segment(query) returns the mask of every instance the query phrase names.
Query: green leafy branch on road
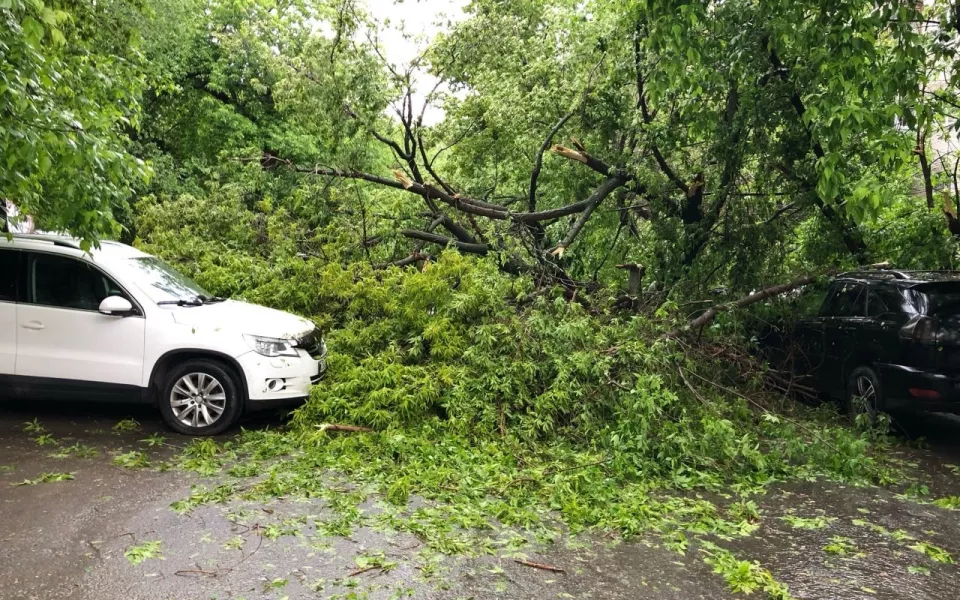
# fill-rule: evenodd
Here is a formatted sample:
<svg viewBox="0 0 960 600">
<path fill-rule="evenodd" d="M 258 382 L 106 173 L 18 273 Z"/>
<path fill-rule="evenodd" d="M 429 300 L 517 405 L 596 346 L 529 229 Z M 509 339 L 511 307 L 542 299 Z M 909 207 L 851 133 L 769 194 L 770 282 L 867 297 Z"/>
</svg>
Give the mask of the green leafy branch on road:
<svg viewBox="0 0 960 600">
<path fill-rule="evenodd" d="M 130 563 L 132 565 L 136 566 L 149 559 L 163 559 L 160 550 L 162 542 L 155 540 L 131 546 L 124 551 L 124 555 Z"/>
<path fill-rule="evenodd" d="M 43 483 L 50 483 L 74 480 L 75 478 L 73 473 L 44 473 L 34 479 L 26 479 L 20 482 L 10 484 L 16 486 L 37 485 Z"/>
<path fill-rule="evenodd" d="M 738 559 L 733 553 L 710 542 L 702 542 L 700 550 L 705 556 L 703 560 L 714 568 L 714 572 L 720 574 L 725 580 L 732 592 L 750 594 L 761 591 L 769 600 L 795 600 L 790 594 L 787 586 L 775 580 L 772 574 L 757 562 Z"/>
</svg>

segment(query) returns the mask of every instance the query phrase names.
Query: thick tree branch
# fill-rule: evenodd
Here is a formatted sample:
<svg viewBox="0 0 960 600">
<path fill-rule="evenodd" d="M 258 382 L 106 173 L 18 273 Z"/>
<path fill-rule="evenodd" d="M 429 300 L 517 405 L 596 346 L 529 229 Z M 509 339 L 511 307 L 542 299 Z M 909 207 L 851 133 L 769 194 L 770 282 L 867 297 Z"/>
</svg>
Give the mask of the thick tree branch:
<svg viewBox="0 0 960 600">
<path fill-rule="evenodd" d="M 489 250 L 488 246 L 484 244 L 471 243 L 461 242 L 455 239 L 437 234 L 413 229 L 402 229 L 401 234 L 406 237 L 437 244 L 443 246 L 447 246 L 452 245 L 462 252 L 481 255 L 486 255 Z"/>
<path fill-rule="evenodd" d="M 562 117 L 551 130 L 537 152 L 532 172 L 528 195 L 528 210 L 533 213 L 536 209 L 537 201 L 536 201 L 538 181 L 542 169 L 543 161 L 543 156 L 547 149 L 551 147 L 553 139 L 559 131 L 574 115 L 576 108 Z"/>
<path fill-rule="evenodd" d="M 454 194 L 455 192 L 452 187 L 447 184 L 434 170 L 432 164 L 427 157 L 422 134 L 418 134 L 418 143 L 422 161 L 427 171 L 442 188 L 449 194 Z"/>
<path fill-rule="evenodd" d="M 789 283 L 772 286 L 753 293 L 732 303 L 714 306 L 710 308 L 698 317 L 690 321 L 686 328 L 690 330 L 698 330 L 710 324 L 720 312 L 747 307 L 773 297 L 810 284 L 816 281 L 822 275 L 813 275 L 804 277 Z"/>
<path fill-rule="evenodd" d="M 643 34 L 642 28 L 638 23 L 634 37 L 634 56 L 637 93 L 637 107 L 640 109 L 644 124 L 648 126 L 652 124 L 656 114 L 650 110 L 647 102 L 645 88 L 645 79 L 642 66 L 642 52 L 640 41 Z M 670 167 L 660 149 L 656 143 L 650 142 L 649 147 L 652 154 L 660 169 L 669 180 L 680 190 L 689 197 L 691 191 L 689 185 Z"/>
<path fill-rule="evenodd" d="M 932 209 L 934 206 L 934 192 L 933 188 L 931 167 L 928 160 L 926 142 L 926 134 L 922 128 L 918 128 L 917 133 L 917 144 L 915 150 L 919 160 L 926 199 L 928 208 Z"/>
<path fill-rule="evenodd" d="M 577 104 L 573 109 L 561 118 L 551 130 L 537 152 L 532 172 L 528 195 L 528 208 L 530 212 L 535 212 L 537 203 L 536 197 L 537 193 L 538 181 L 542 168 L 544 153 L 551 147 L 553 139 L 559 131 L 574 115 L 578 109 L 585 101 L 590 91 L 593 78 L 596 72 L 602 64 L 606 55 L 605 52 L 589 74 L 586 85 L 580 99 Z"/>
<path fill-rule="evenodd" d="M 588 199 L 586 208 L 580 215 L 561 242 L 553 249 L 552 253 L 556 255 L 561 255 L 565 250 L 571 246 L 598 206 L 614 191 L 626 183 L 628 179 L 618 176 L 607 178 Z"/>
<path fill-rule="evenodd" d="M 502 206 L 486 203 L 482 201 L 452 195 L 431 186 L 417 183 L 408 179 L 394 180 L 351 169 L 339 169 L 321 166 L 309 167 L 299 167 L 286 160 L 267 155 L 260 161 L 271 164 L 281 163 L 286 165 L 294 171 L 306 174 L 361 180 L 406 192 L 430 199 L 437 199 L 453 207 L 466 213 L 503 221 L 511 220 L 520 223 L 532 223 L 551 220 L 578 213 L 586 209 L 593 202 L 591 198 L 562 207 L 534 212 L 513 213 Z M 624 176 L 618 175 L 614 179 L 624 182 L 628 181 Z"/>
<path fill-rule="evenodd" d="M 690 267 L 707 244 L 734 187 L 735 181 L 741 170 L 742 160 L 740 145 L 742 134 L 742 129 L 737 118 L 740 106 L 738 89 L 736 82 L 732 82 L 728 92 L 723 120 L 727 132 L 718 150 L 724 154 L 723 166 L 717 198 L 710 212 L 704 215 L 701 209 L 703 198 L 702 183 L 691 189 L 693 195 L 689 198 L 685 212 L 692 213 L 695 209 L 697 214 L 688 214 L 685 223 L 692 219 L 697 219 L 699 228 L 684 253 L 683 264 Z"/>
</svg>

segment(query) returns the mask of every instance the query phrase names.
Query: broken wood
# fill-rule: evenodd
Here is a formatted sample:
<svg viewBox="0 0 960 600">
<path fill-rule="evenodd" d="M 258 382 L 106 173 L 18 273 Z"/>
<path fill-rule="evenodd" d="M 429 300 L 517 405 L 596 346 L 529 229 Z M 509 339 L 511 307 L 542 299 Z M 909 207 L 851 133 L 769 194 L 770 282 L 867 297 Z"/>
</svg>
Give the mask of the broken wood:
<svg viewBox="0 0 960 600">
<path fill-rule="evenodd" d="M 544 570 L 557 573 L 565 573 L 565 570 L 562 568 L 550 565 L 533 562 L 519 559 L 515 559 L 515 562 L 521 565 L 537 569 Z"/>
<path fill-rule="evenodd" d="M 217 577 L 218 573 L 217 572 L 200 569 L 187 569 L 185 570 L 179 570 L 175 572 L 175 576 L 180 576 L 189 577 L 196 576 Z"/>
<path fill-rule="evenodd" d="M 686 329 L 691 330 L 699 330 L 712 322 L 720 312 L 747 307 L 765 300 L 810 284 L 823 276 L 835 274 L 835 270 L 823 274 L 806 276 L 789 283 L 776 285 L 760 290 L 729 304 L 716 305 L 706 310 L 703 314 L 689 322 Z"/>
<path fill-rule="evenodd" d="M 376 565 L 370 566 L 356 569 L 347 576 L 349 578 L 355 577 L 361 574 L 373 570 L 380 569 L 383 567 Z"/>
<path fill-rule="evenodd" d="M 720 312 L 746 307 L 810 284 L 820 278 L 836 275 L 840 270 L 833 269 L 821 274 L 807 276 L 789 283 L 772 286 L 753 293 L 734 302 L 711 307 L 698 317 L 690 321 L 686 328 L 688 330 L 699 330 L 712 322 Z M 892 264 L 886 261 L 864 266 L 859 270 L 885 270 L 892 269 Z"/>
<path fill-rule="evenodd" d="M 327 423 L 316 426 L 321 431 L 326 431 L 339 432 L 354 433 L 373 432 L 374 430 L 367 427 L 350 425 L 338 424 L 331 424 Z"/>
<path fill-rule="evenodd" d="M 629 296 L 638 296 L 644 275 L 646 270 L 645 266 L 638 263 L 634 264 L 623 264 L 617 265 L 617 269 L 624 269 L 629 271 L 629 279 L 627 292 Z"/>
</svg>

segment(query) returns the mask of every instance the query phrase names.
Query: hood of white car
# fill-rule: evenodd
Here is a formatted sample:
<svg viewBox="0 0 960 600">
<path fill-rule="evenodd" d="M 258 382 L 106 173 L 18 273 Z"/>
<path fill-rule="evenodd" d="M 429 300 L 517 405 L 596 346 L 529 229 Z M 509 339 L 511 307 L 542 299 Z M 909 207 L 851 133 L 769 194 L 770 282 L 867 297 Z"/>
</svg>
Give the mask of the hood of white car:
<svg viewBox="0 0 960 600">
<path fill-rule="evenodd" d="M 242 333 L 282 339 L 295 339 L 313 330 L 316 326 L 310 321 L 289 313 L 253 304 L 238 301 L 226 300 L 226 301 L 198 306 L 181 307 L 173 311 L 174 321 L 180 324 L 207 329 L 221 329 Z"/>
</svg>

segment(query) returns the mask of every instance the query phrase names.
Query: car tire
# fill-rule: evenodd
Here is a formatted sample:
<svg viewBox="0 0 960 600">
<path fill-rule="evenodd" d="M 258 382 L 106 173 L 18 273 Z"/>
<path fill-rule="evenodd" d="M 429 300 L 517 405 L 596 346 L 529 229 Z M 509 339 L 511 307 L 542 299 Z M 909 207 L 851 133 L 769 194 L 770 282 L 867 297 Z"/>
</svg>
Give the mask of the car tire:
<svg viewBox="0 0 960 600">
<path fill-rule="evenodd" d="M 232 370 L 217 361 L 202 359 L 195 359 L 178 364 L 169 371 L 161 385 L 159 399 L 159 408 L 166 424 L 176 432 L 194 436 L 209 436 L 221 433 L 236 423 L 242 412 L 243 399 L 238 379 Z"/>
<path fill-rule="evenodd" d="M 879 415 L 883 408 L 883 397 L 879 378 L 873 370 L 867 367 L 859 367 L 852 372 L 849 379 L 843 407 L 845 412 L 853 419 L 862 414 L 868 414 L 871 423 L 876 423 Z"/>
</svg>

